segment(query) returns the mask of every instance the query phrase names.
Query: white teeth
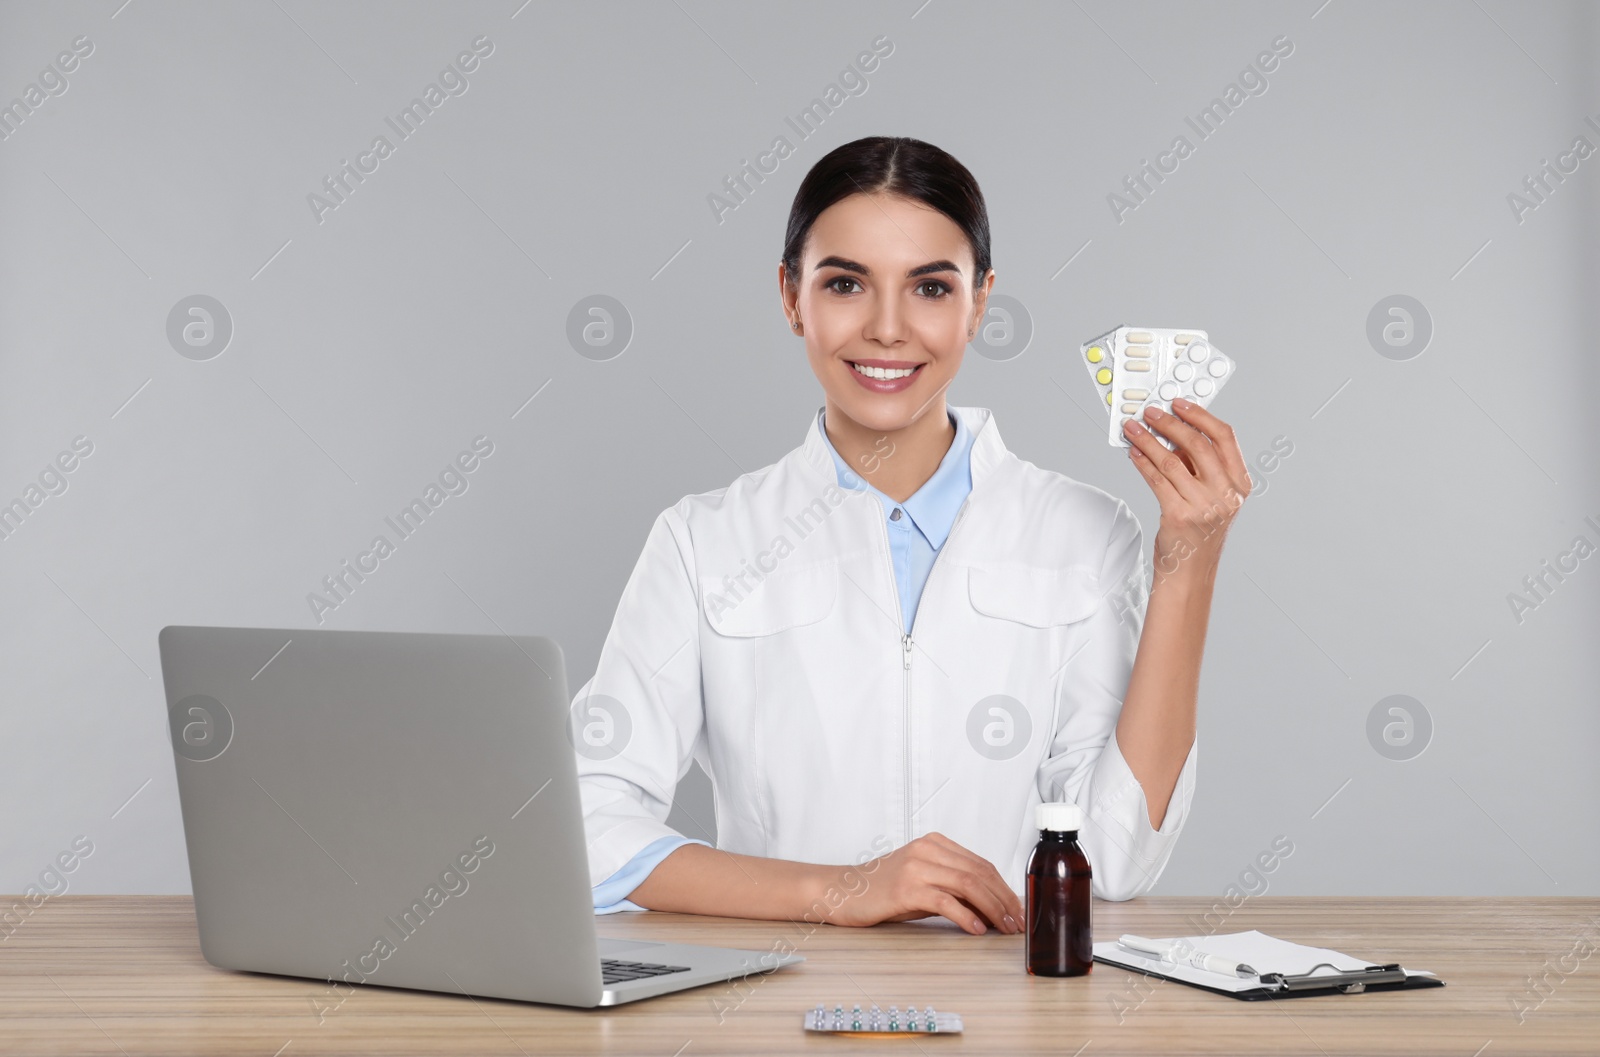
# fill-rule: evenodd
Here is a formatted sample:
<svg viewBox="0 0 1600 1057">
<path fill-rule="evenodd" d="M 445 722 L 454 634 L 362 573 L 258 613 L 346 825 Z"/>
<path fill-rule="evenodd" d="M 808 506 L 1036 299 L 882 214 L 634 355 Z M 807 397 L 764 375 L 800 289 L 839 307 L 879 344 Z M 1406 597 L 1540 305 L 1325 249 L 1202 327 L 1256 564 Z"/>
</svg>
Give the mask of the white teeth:
<svg viewBox="0 0 1600 1057">
<path fill-rule="evenodd" d="M 906 377 L 914 373 L 916 368 L 898 369 L 889 369 L 865 366 L 852 363 L 852 367 L 858 372 L 868 377 L 880 380 L 892 380 Z"/>
</svg>

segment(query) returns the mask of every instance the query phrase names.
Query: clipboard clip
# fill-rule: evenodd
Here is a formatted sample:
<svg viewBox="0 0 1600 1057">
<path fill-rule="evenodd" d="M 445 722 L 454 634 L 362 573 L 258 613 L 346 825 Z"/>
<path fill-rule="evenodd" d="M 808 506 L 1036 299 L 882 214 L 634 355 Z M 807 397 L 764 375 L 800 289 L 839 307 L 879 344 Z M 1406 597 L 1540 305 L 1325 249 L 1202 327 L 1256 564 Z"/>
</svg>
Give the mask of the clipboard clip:
<svg viewBox="0 0 1600 1057">
<path fill-rule="evenodd" d="M 1306 974 L 1291 974 L 1273 973 L 1261 974 L 1259 978 L 1262 984 L 1280 990 L 1298 991 L 1331 987 L 1343 993 L 1362 993 L 1369 984 L 1404 983 L 1407 978 L 1399 963 L 1368 966 L 1360 970 L 1341 971 L 1330 963 L 1324 962 L 1314 966 Z M 1323 967 L 1334 969 L 1333 973 L 1317 975 L 1316 970 Z"/>
</svg>

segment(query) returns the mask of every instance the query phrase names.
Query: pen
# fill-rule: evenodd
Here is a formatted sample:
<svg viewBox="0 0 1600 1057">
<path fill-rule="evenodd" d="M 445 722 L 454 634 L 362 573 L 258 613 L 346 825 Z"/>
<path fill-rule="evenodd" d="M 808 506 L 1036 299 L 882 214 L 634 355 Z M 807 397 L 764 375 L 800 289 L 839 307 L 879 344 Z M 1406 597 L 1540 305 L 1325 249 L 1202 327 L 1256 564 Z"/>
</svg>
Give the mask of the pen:
<svg viewBox="0 0 1600 1057">
<path fill-rule="evenodd" d="M 1138 952 L 1153 955 L 1163 960 L 1229 976 L 1256 976 L 1256 971 L 1250 966 L 1203 952 L 1184 942 L 1171 943 L 1124 934 L 1117 941 L 1122 945 Z"/>
</svg>

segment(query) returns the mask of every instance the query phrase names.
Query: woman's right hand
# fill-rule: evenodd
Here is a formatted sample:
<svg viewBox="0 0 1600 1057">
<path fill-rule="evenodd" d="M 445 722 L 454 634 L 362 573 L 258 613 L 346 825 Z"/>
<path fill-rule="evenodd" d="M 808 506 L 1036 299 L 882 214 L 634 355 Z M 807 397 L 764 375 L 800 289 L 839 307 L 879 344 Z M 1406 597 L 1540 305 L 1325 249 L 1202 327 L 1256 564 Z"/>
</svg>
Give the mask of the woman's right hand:
<svg viewBox="0 0 1600 1057">
<path fill-rule="evenodd" d="M 973 935 L 984 934 L 989 926 L 1009 935 L 1022 930 L 1023 911 L 1019 899 L 990 862 L 937 832 L 917 838 L 888 854 L 847 870 L 860 876 L 858 883 L 845 886 L 849 896 L 827 916 L 832 925 L 867 926 L 884 922 L 897 922 L 942 915 Z"/>
</svg>

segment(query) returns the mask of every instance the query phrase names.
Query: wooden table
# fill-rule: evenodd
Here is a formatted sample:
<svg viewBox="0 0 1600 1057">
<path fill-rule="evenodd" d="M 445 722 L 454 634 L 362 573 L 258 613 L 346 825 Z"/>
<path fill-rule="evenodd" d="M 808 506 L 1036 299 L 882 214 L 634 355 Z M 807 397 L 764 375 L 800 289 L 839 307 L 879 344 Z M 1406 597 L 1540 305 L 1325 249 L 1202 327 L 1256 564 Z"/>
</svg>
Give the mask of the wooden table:
<svg viewBox="0 0 1600 1057">
<path fill-rule="evenodd" d="M 861 929 L 819 927 L 805 936 L 794 925 L 660 914 L 622 914 L 601 919 L 601 934 L 766 949 L 783 937 L 809 958 L 804 964 L 736 984 L 716 985 L 606 1010 L 584 1011 L 375 987 L 361 988 L 320 1024 L 309 1000 L 327 989 L 321 982 L 217 970 L 200 956 L 191 898 L 164 896 L 66 896 L 48 900 L 0 946 L 0 1053 L 57 1054 L 481 1054 L 618 1053 L 689 1057 L 710 1053 L 929 1054 L 960 1053 L 1341 1054 L 1437 1053 L 1461 1055 L 1600 1053 L 1600 956 L 1600 899 L 1359 898 L 1255 897 L 1225 916 L 1216 931 L 1260 931 L 1440 974 L 1448 986 L 1419 991 L 1245 1002 L 1099 965 L 1086 978 L 1032 979 L 1022 971 L 1022 937 L 969 937 L 941 920 Z M 891 1041 L 807 1035 L 801 1015 L 818 1001 L 933 1004 L 965 1016 L 964 1035 Z M 1209 898 L 1145 897 L 1128 903 L 1094 902 L 1095 936 L 1199 934 L 1193 922 L 1218 906 Z"/>
</svg>

